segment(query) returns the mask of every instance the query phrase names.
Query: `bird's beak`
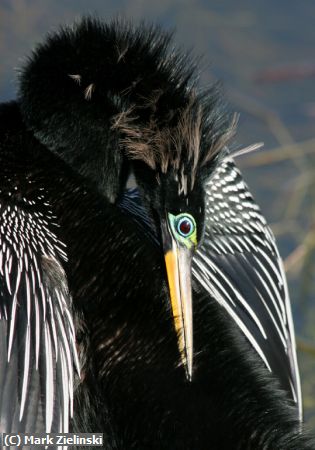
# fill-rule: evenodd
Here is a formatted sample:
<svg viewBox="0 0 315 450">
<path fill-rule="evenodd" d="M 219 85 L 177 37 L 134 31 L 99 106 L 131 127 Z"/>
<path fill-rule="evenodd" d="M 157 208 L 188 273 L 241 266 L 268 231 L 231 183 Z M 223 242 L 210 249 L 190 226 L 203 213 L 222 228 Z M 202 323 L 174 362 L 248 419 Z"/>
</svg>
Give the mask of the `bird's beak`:
<svg viewBox="0 0 315 450">
<path fill-rule="evenodd" d="M 166 268 L 170 293 L 171 304 L 175 328 L 178 336 L 178 344 L 181 355 L 182 361 L 186 371 L 186 376 L 190 382 L 192 378 L 193 366 L 193 330 L 192 307 L 191 270 L 192 250 L 178 244 L 167 224 L 164 220 L 162 223 L 162 235 Z"/>
</svg>

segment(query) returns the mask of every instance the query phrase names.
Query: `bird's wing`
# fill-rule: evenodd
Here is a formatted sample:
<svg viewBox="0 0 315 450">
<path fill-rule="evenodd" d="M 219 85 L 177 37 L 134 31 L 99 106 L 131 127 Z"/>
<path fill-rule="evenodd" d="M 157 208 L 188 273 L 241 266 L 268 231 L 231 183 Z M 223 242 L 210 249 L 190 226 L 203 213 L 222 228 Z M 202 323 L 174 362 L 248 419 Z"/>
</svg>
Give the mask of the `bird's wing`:
<svg viewBox="0 0 315 450">
<path fill-rule="evenodd" d="M 0 194 L 0 432 L 67 432 L 69 419 L 71 414 L 73 390 L 73 361 L 77 363 L 73 322 L 71 311 L 71 301 L 68 290 L 66 277 L 61 264 L 65 257 L 64 248 L 54 232 L 52 223 L 54 219 L 51 214 L 36 209 L 36 201 L 20 197 L 17 190 L 19 185 L 14 186 L 15 180 L 5 174 L 3 167 Z M 38 196 L 37 201 L 42 201 Z"/>
<path fill-rule="evenodd" d="M 299 375 L 296 358 L 295 341 L 290 304 L 285 277 L 282 264 L 273 235 L 233 161 L 229 158 L 224 160 L 214 172 L 206 186 L 206 204 L 205 237 L 194 258 L 192 270 L 195 281 L 204 287 L 208 293 L 222 305 L 234 320 L 252 345 L 269 370 L 273 372 L 298 405 L 299 414 L 301 418 L 301 399 Z"/>
</svg>

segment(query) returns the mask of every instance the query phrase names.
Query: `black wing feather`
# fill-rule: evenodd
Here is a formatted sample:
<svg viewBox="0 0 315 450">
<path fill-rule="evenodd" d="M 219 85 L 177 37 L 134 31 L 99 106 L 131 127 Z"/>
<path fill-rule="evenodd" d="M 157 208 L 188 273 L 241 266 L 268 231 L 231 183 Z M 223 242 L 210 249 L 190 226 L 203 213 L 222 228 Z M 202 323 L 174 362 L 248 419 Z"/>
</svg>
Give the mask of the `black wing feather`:
<svg viewBox="0 0 315 450">
<path fill-rule="evenodd" d="M 1 355 L 0 360 L 0 432 L 67 432 L 72 405 L 73 387 L 73 363 L 77 363 L 74 332 L 71 310 L 71 300 L 68 290 L 66 277 L 62 266 L 66 258 L 64 247 L 54 231 L 57 227 L 44 195 L 33 197 L 31 186 L 28 197 L 15 181 L 14 170 L 12 176 L 8 175 L 9 162 L 3 170 L 0 200 L 0 328 Z M 33 183 L 31 179 L 25 181 L 24 185 Z"/>
<path fill-rule="evenodd" d="M 203 285 L 209 293 L 213 297 L 227 310 L 249 340 L 270 371 L 274 373 L 283 387 L 297 404 L 300 419 L 302 414 L 300 383 L 296 357 L 295 340 L 290 306 L 285 277 L 273 234 L 267 225 L 232 159 L 226 158 L 213 173 L 206 186 L 206 221 L 205 236 L 201 246 L 194 258 L 193 269 L 195 280 Z"/>
</svg>

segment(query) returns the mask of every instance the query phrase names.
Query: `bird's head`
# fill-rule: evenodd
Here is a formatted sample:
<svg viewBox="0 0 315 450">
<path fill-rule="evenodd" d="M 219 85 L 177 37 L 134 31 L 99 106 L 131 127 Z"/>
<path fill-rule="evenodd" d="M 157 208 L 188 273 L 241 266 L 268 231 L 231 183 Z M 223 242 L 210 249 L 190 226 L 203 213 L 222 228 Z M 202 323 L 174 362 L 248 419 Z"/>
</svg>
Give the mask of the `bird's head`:
<svg viewBox="0 0 315 450">
<path fill-rule="evenodd" d="M 216 86 L 203 92 L 199 88 L 195 64 L 186 53 L 176 52 L 171 45 L 171 35 L 163 32 L 157 27 L 140 26 L 136 28 L 117 20 L 108 25 L 91 18 L 86 18 L 72 28 L 64 28 L 39 45 L 21 72 L 19 102 L 26 126 L 42 144 L 64 161 L 70 169 L 82 178 L 82 182 L 114 204 L 124 189 L 128 172 L 133 172 L 142 195 L 142 200 L 158 231 L 164 254 L 171 301 L 171 307 L 180 350 L 188 378 L 192 377 L 193 342 L 192 321 L 191 264 L 194 253 L 202 240 L 205 220 L 205 183 L 224 154 L 226 142 L 233 131 L 230 119 L 221 105 L 221 95 Z"/>
<path fill-rule="evenodd" d="M 121 146 L 130 162 L 145 207 L 156 225 L 164 254 L 173 318 L 179 347 L 188 380 L 192 380 L 193 364 L 193 326 L 191 268 L 193 255 L 202 240 L 205 222 L 205 200 L 204 185 L 209 176 L 225 154 L 225 145 L 234 129 L 234 125 L 217 129 L 212 121 L 208 111 L 203 111 L 202 99 L 198 99 L 192 96 L 185 107 L 178 110 L 167 124 L 160 125 L 153 119 L 142 125 L 127 116 L 117 118 L 115 125 L 121 133 Z"/>
</svg>

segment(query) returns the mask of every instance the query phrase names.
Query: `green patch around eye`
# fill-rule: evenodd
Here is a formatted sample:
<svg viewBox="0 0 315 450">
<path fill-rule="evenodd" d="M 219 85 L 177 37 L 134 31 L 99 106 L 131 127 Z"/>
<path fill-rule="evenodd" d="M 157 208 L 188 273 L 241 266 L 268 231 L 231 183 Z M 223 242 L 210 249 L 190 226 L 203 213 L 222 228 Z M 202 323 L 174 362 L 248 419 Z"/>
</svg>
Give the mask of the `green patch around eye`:
<svg viewBox="0 0 315 450">
<path fill-rule="evenodd" d="M 190 248 L 193 246 L 197 246 L 197 238 L 196 223 L 194 217 L 187 213 L 182 213 L 176 216 L 168 212 L 168 218 L 170 226 L 174 236 L 177 240 L 183 244 L 188 248 Z"/>
</svg>

